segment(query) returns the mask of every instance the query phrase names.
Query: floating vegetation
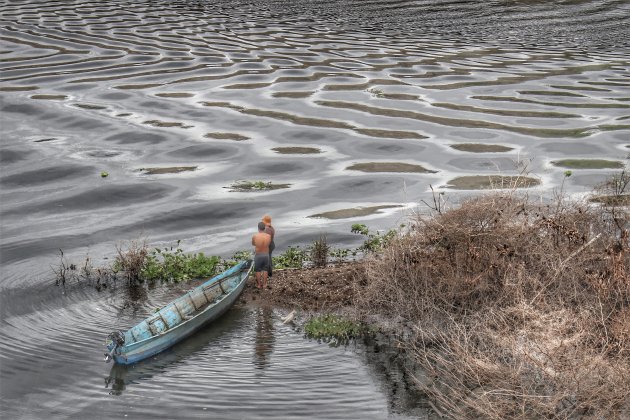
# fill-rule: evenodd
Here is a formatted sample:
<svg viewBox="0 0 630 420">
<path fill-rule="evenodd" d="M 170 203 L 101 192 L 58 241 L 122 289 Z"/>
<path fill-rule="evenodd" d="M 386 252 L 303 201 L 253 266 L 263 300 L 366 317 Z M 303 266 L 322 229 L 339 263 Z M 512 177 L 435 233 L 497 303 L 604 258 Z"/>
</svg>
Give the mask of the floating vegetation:
<svg viewBox="0 0 630 420">
<path fill-rule="evenodd" d="M 62 95 L 42 94 L 36 94 L 38 95 L 34 95 L 30 96 L 31 99 L 42 100 L 64 100 L 68 98 L 67 95 Z"/>
<path fill-rule="evenodd" d="M 75 103 L 74 106 L 84 109 L 93 110 L 100 110 L 107 109 L 107 107 L 105 106 L 100 105 L 96 105 L 80 103 Z"/>
<path fill-rule="evenodd" d="M 522 188 L 527 188 L 540 185 L 540 180 L 535 178 L 520 176 L 483 175 L 479 175 L 475 176 L 465 176 L 455 178 L 448 182 L 447 188 L 451 188 L 465 190 L 488 189 L 499 189 Z"/>
<path fill-rule="evenodd" d="M 235 133 L 221 132 L 211 132 L 213 133 L 208 133 L 203 136 L 206 138 L 208 138 L 224 140 L 245 141 L 250 139 L 250 137 L 243 135 Z"/>
<path fill-rule="evenodd" d="M 104 171 L 102 171 L 100 175 L 103 179 L 104 178 L 109 176 L 108 172 Z"/>
<path fill-rule="evenodd" d="M 215 274 L 221 262 L 220 256 L 206 256 L 203 252 L 187 254 L 179 246 L 180 241 L 177 241 L 177 247 L 174 252 L 172 248 L 155 248 L 152 252 L 147 255 L 141 271 L 141 277 L 149 281 L 162 280 L 176 281 L 175 282 L 187 281 L 191 279 L 209 277 Z"/>
<path fill-rule="evenodd" d="M 467 152 L 476 153 L 493 153 L 508 152 L 514 149 L 511 147 L 500 145 L 491 144 L 469 143 L 464 143 L 462 144 L 454 144 L 449 146 L 456 150 Z"/>
<path fill-rule="evenodd" d="M 373 173 L 378 172 L 410 173 L 436 173 L 437 171 L 430 170 L 418 165 L 400 162 L 369 162 L 365 163 L 360 163 L 352 165 L 346 168 L 348 170 L 354 170 Z"/>
<path fill-rule="evenodd" d="M 151 125 L 152 126 L 162 128 L 166 128 L 177 127 L 187 129 L 187 128 L 191 128 L 194 126 L 190 125 L 184 125 L 183 123 L 179 122 L 172 122 L 157 120 L 147 120 L 149 121 L 144 121 L 143 124 Z"/>
<path fill-rule="evenodd" d="M 197 168 L 197 166 L 183 166 L 179 167 L 163 167 L 141 168 L 137 170 L 143 172 L 143 174 L 148 175 L 172 174 L 190 171 L 195 171 Z"/>
<path fill-rule="evenodd" d="M 331 345 L 346 344 L 349 340 L 361 337 L 369 333 L 370 329 L 366 325 L 345 319 L 337 315 L 331 314 L 314 317 L 307 321 L 304 327 L 304 331 L 308 337 L 329 342 Z"/>
<path fill-rule="evenodd" d="M 383 205 L 379 206 L 362 207 L 343 209 L 320 213 L 309 216 L 307 217 L 314 218 L 324 218 L 333 220 L 367 216 L 369 215 L 381 213 L 381 210 L 393 208 L 400 208 L 400 205 Z"/>
<path fill-rule="evenodd" d="M 322 153 L 321 149 L 309 147 L 277 147 L 270 149 L 276 152 L 282 154 L 317 154 Z"/>
<path fill-rule="evenodd" d="M 605 195 L 592 197 L 590 200 L 592 202 L 599 203 L 608 206 L 630 206 L 630 194 L 623 194 L 621 195 Z"/>
<path fill-rule="evenodd" d="M 158 97 L 169 98 L 187 98 L 192 97 L 195 95 L 191 93 L 181 92 L 170 92 L 166 93 L 158 93 L 154 95 Z"/>
<path fill-rule="evenodd" d="M 564 160 L 552 161 L 551 163 L 552 165 L 565 168 L 576 169 L 619 169 L 624 167 L 623 163 L 616 161 L 607 160 L 601 159 L 562 159 Z"/>
<path fill-rule="evenodd" d="M 303 92 L 274 92 L 271 96 L 278 98 L 306 98 L 311 96 L 314 92 L 310 91 L 307 91 Z"/>
<path fill-rule="evenodd" d="M 244 191 L 262 191 L 275 190 L 280 189 L 289 188 L 291 184 L 273 184 L 272 182 L 258 181 L 250 181 L 245 180 L 241 181 L 237 181 L 230 186 L 224 188 L 229 188 L 231 192 Z"/>
<path fill-rule="evenodd" d="M 29 91 L 37 90 L 40 88 L 37 86 L 2 86 L 1 88 L 0 86 L 0 91 L 5 92 Z"/>
</svg>

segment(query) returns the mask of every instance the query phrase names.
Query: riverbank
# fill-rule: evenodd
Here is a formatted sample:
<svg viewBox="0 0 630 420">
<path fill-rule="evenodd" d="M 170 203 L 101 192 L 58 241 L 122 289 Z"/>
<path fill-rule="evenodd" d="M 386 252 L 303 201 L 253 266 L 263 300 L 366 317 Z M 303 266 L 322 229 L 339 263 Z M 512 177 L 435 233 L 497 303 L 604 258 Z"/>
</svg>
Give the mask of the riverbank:
<svg viewBox="0 0 630 420">
<path fill-rule="evenodd" d="M 347 262 L 328 265 L 324 267 L 314 267 L 299 269 L 291 269 L 275 270 L 267 289 L 257 289 L 254 275 L 250 276 L 241 300 L 246 303 L 256 303 L 257 305 L 278 307 L 291 310 L 297 310 L 315 313 L 335 311 L 350 307 L 354 304 L 356 275 L 361 266 L 362 262 Z"/>
<path fill-rule="evenodd" d="M 381 250 L 357 262 L 318 268 L 276 271 L 269 290 L 256 290 L 252 279 L 242 298 L 246 301 L 315 313 L 342 313 L 355 321 L 373 323 L 375 319 L 388 320 L 386 332 L 398 338 L 396 345 L 403 349 L 414 368 L 424 374 L 415 376 L 414 386 L 435 405 L 435 411 L 453 418 L 592 418 L 622 418 L 630 416 L 630 334 L 630 253 L 628 208 L 623 206 L 626 194 L 604 206 L 583 202 L 559 200 L 545 204 L 514 193 L 493 193 L 464 202 L 460 207 L 415 220 L 410 229 L 393 238 Z M 628 187 L 629 180 L 625 172 L 622 179 Z"/>
</svg>

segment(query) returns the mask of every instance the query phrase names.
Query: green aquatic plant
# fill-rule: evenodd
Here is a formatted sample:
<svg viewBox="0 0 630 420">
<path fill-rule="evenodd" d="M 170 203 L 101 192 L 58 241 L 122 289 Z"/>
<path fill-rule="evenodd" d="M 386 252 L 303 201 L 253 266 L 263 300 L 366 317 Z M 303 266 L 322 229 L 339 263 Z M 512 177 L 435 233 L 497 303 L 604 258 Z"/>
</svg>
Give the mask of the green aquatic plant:
<svg viewBox="0 0 630 420">
<path fill-rule="evenodd" d="M 351 227 L 351 232 L 367 236 L 367 238 L 358 249 L 365 252 L 376 252 L 380 250 L 390 242 L 396 235 L 396 230 L 392 229 L 383 234 L 379 232 L 371 233 L 368 227 L 363 224 L 353 224 Z"/>
<path fill-rule="evenodd" d="M 103 179 L 104 178 L 109 176 L 108 172 L 104 171 L 102 171 L 100 175 Z"/>
<path fill-rule="evenodd" d="M 347 341 L 361 337 L 371 333 L 371 329 L 364 324 L 359 323 L 346 319 L 334 314 L 324 314 L 326 315 L 316 316 L 307 321 L 303 329 L 308 337 L 328 342 L 332 345 L 336 345 L 349 342 Z"/>
<path fill-rule="evenodd" d="M 147 255 L 140 274 L 141 279 L 150 281 L 161 280 L 173 281 L 178 282 L 192 279 L 212 276 L 216 273 L 221 261 L 220 257 L 216 256 L 207 256 L 203 253 L 184 253 L 179 246 L 180 242 L 178 239 L 176 248 L 173 251 L 173 247 L 156 248 Z"/>
<path fill-rule="evenodd" d="M 230 191 L 262 191 L 289 188 L 290 184 L 274 184 L 268 181 L 251 181 L 244 180 L 240 181 L 237 181 L 227 188 L 230 188 Z"/>
<path fill-rule="evenodd" d="M 288 247 L 286 251 L 279 255 L 272 257 L 273 262 L 273 266 L 278 269 L 291 268 L 303 268 L 306 263 L 310 261 L 310 254 L 309 249 L 301 248 L 299 245 L 294 247 Z"/>
</svg>

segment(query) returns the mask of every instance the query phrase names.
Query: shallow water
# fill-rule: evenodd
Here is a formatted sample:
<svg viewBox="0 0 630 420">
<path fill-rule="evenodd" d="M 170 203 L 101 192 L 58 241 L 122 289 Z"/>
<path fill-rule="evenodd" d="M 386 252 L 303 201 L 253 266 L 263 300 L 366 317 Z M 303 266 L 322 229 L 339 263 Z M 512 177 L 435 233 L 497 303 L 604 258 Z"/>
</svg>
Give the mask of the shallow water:
<svg viewBox="0 0 630 420">
<path fill-rule="evenodd" d="M 321 412 L 323 417 L 343 417 L 365 407 L 365 417 L 387 417 L 388 395 L 355 353 L 319 346 L 271 322 L 278 331 L 271 354 L 273 378 L 260 382 L 273 390 L 274 399 L 258 400 L 258 388 L 248 386 L 258 371 L 253 360 L 255 311 L 239 308 L 215 329 L 209 329 L 162 361 L 139 369 L 138 379 L 103 381 L 110 374 L 100 363 L 101 342 L 115 323 L 129 327 L 164 296 L 154 290 L 137 313 L 124 308 L 124 294 L 49 290 L 60 247 L 74 263 L 90 255 L 98 266 L 112 259 L 116 242 L 146 236 L 152 244 L 166 246 L 181 238 L 184 249 L 226 256 L 249 247 L 249 238 L 263 213 L 273 215 L 279 252 L 290 245 L 309 244 L 323 233 L 337 246 L 356 246 L 362 239 L 349 232 L 353 222 L 384 230 L 405 222 L 423 200 L 430 202 L 430 184 L 454 203 L 474 193 L 477 177 L 527 175 L 537 180 L 529 194 L 549 196 L 562 185 L 567 193 L 582 197 L 612 172 L 576 165 L 572 177 L 564 179 L 565 168 L 553 163 L 565 159 L 600 159 L 627 164 L 630 151 L 630 3 L 616 0 L 518 1 L 223 1 L 1 1 L 0 100 L 2 139 L 0 146 L 2 369 L 3 408 L 12 417 L 20 413 L 80 418 L 95 409 L 118 416 L 135 406 L 154 416 L 167 402 L 191 417 L 203 416 L 202 394 L 227 392 L 216 377 L 186 381 L 190 372 L 212 372 L 218 366 L 202 364 L 211 353 L 227 358 L 235 373 L 229 382 L 270 413 L 289 400 L 281 379 L 315 374 L 292 365 L 294 360 L 308 360 L 314 372 L 325 358 L 324 373 L 347 370 L 349 377 L 335 391 L 346 393 L 332 413 L 302 394 L 294 409 Z M 290 184 L 289 188 L 255 192 L 239 191 L 229 187 L 242 180 Z M 330 377 L 302 391 L 330 399 Z M 240 407 L 239 399 L 219 399 L 225 407 Z M 251 417 L 249 405 L 236 417 Z M 221 345 L 239 349 L 232 357 Z M 85 397 L 82 404 L 72 400 L 74 393 Z M 301 412 L 287 412 L 282 417 L 301 416 Z"/>
</svg>

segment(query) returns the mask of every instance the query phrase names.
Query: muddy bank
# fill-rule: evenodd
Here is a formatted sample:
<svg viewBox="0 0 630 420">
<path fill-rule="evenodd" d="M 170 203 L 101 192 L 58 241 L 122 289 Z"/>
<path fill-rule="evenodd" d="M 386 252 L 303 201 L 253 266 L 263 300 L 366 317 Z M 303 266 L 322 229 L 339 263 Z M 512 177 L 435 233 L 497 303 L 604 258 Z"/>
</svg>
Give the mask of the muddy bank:
<svg viewBox="0 0 630 420">
<path fill-rule="evenodd" d="M 314 268 L 275 270 L 269 284 L 269 289 L 260 290 L 256 288 L 255 277 L 251 276 L 240 300 L 246 303 L 253 303 L 264 306 L 268 305 L 281 308 L 294 309 L 310 312 L 326 312 L 339 310 L 352 306 L 355 294 L 355 274 L 362 262 L 350 262 Z"/>
</svg>

